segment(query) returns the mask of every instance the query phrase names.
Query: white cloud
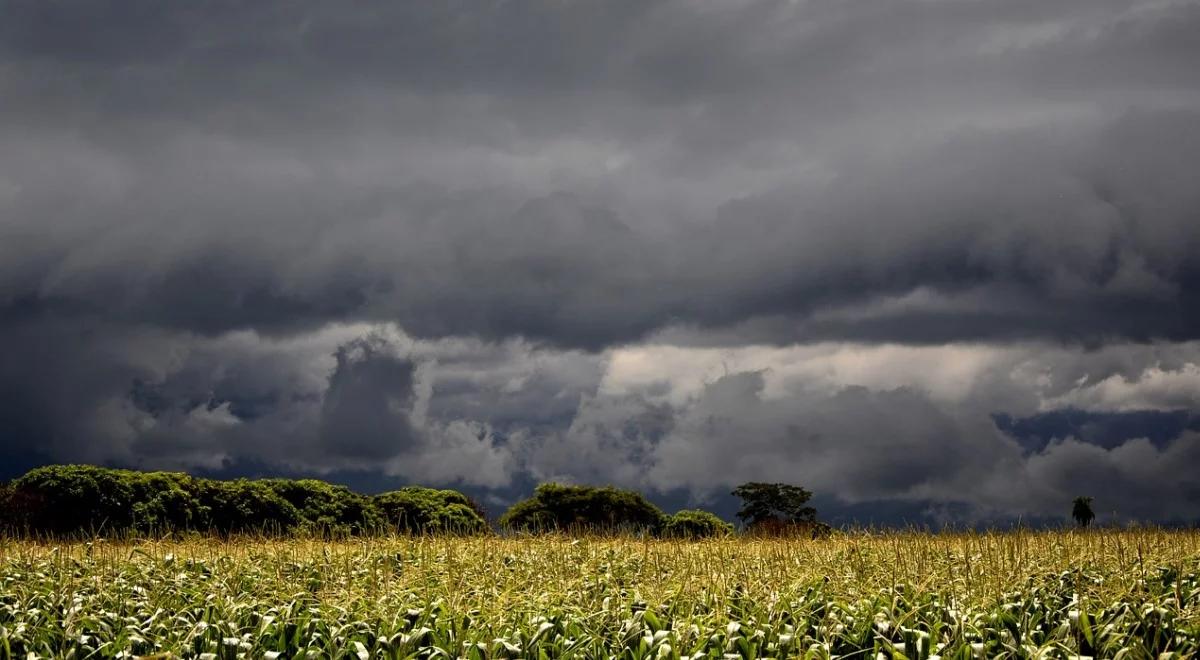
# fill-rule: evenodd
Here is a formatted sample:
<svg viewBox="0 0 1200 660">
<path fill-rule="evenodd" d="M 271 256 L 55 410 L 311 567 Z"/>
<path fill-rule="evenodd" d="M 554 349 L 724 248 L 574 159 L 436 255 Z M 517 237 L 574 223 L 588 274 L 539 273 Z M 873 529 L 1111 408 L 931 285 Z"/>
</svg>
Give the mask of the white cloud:
<svg viewBox="0 0 1200 660">
<path fill-rule="evenodd" d="M 1164 369 L 1157 365 L 1146 366 L 1134 379 L 1121 374 L 1113 374 L 1092 382 L 1084 377 L 1077 387 L 1059 396 L 1049 399 L 1043 403 L 1044 410 L 1070 406 L 1089 410 L 1106 411 L 1160 410 L 1194 410 L 1200 408 L 1200 367 L 1195 363 L 1188 362 L 1174 369 Z"/>
</svg>

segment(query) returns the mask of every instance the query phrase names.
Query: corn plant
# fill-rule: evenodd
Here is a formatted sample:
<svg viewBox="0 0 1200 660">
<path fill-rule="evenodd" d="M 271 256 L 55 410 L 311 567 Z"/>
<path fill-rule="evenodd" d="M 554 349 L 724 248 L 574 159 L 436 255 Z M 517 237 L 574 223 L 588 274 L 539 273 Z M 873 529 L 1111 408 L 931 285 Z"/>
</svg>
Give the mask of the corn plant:
<svg viewBox="0 0 1200 660">
<path fill-rule="evenodd" d="M 30 540 L 0 541 L 0 658 L 471 658 L 848 658 L 925 660 L 935 658 L 1184 658 L 1200 656 L 1200 533 L 1144 529 L 962 534 L 844 533 L 813 540 L 725 537 L 700 541 L 545 536 L 525 538 L 475 537 L 368 538 L 353 540 L 258 538 L 57 542 Z"/>
</svg>

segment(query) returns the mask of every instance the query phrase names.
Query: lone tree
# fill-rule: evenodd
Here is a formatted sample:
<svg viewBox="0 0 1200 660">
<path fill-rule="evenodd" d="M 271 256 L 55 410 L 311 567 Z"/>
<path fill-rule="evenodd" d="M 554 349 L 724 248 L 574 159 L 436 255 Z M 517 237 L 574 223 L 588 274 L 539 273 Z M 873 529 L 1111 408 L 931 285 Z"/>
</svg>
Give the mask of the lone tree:
<svg viewBox="0 0 1200 660">
<path fill-rule="evenodd" d="M 816 520 L 816 510 L 807 504 L 812 496 L 811 492 L 799 486 L 777 483 L 750 482 L 740 485 L 731 492 L 743 500 L 743 505 L 736 515 L 748 529 L 762 531 L 780 531 L 786 528 L 813 528 L 814 532 L 819 525 Z"/>
<path fill-rule="evenodd" d="M 1093 497 L 1078 496 L 1073 501 L 1072 515 L 1077 524 L 1082 528 L 1088 527 L 1095 518 L 1091 505 Z"/>
</svg>

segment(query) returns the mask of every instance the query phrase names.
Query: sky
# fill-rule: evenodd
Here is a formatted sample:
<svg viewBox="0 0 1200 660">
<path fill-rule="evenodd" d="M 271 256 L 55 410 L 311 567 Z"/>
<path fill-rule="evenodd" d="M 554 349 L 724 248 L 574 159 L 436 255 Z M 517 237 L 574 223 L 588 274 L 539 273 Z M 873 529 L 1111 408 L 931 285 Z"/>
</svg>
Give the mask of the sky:
<svg viewBox="0 0 1200 660">
<path fill-rule="evenodd" d="M 1196 0 L 637 0 L 421 1 L 393 3 L 0 0 L 0 479 L 44 463 L 79 462 L 220 476 L 315 475 L 371 492 L 411 483 L 464 489 L 497 513 L 545 480 L 636 488 L 668 508 L 700 506 L 730 514 L 729 490 L 745 481 L 784 481 L 812 489 L 820 514 L 836 522 L 948 525 L 1061 524 L 1075 495 L 1091 495 L 1101 522 L 1200 522 L 1200 14 Z"/>
</svg>

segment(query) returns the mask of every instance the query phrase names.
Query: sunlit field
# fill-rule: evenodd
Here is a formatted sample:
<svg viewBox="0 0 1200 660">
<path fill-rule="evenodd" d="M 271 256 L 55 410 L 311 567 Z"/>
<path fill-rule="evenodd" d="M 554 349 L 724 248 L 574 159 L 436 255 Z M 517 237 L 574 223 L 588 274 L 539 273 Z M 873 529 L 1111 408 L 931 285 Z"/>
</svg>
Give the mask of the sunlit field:
<svg viewBox="0 0 1200 660">
<path fill-rule="evenodd" d="M 7 541 L 0 545 L 0 656 L 5 658 L 171 656 L 211 658 L 354 657 L 578 658 L 945 657 L 1194 657 L 1200 650 L 1200 533 L 1157 530 L 973 534 L 839 534 L 820 540 L 768 540 L 741 538 L 694 542 L 562 537 L 395 538 L 336 541 L 274 539 L 54 542 Z"/>
</svg>

